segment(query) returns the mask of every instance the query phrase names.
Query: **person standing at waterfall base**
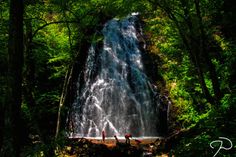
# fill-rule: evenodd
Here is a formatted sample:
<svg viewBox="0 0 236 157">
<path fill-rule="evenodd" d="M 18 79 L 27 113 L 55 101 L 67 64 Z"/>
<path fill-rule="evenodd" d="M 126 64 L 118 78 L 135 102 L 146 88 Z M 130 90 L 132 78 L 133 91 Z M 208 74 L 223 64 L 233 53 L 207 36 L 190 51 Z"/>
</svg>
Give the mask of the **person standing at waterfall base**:
<svg viewBox="0 0 236 157">
<path fill-rule="evenodd" d="M 102 134 L 102 141 L 105 142 L 105 131 L 103 129 Z"/>
<path fill-rule="evenodd" d="M 130 145 L 130 138 L 132 138 L 132 135 L 130 134 L 126 134 L 125 137 L 126 141 L 127 142 L 125 143 Z"/>
<path fill-rule="evenodd" d="M 116 144 L 119 144 L 120 143 L 116 135 L 114 135 L 116 142 Z"/>
</svg>

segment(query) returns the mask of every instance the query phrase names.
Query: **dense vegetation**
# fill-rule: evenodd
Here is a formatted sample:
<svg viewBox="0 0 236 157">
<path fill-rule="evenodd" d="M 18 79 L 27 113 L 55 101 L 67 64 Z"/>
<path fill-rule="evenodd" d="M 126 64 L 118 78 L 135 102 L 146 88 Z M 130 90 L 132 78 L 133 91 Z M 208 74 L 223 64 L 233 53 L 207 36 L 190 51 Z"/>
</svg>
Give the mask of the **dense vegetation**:
<svg viewBox="0 0 236 157">
<path fill-rule="evenodd" d="M 236 71 L 234 66 L 236 59 L 236 9 L 232 0 L 159 0 L 131 0 L 127 1 L 119 0 L 114 1 L 110 0 L 28 0 L 8 1 L 0 0 L 0 66 L 1 70 L 0 79 L 0 156 L 35 156 L 40 153 L 49 156 L 55 155 L 54 150 L 64 143 L 61 134 L 55 138 L 59 105 L 64 105 L 67 91 L 69 78 L 74 64 L 80 64 L 78 58 L 86 53 L 86 47 L 97 38 L 95 34 L 99 32 L 106 21 L 115 17 L 121 18 L 133 12 L 139 12 L 144 23 L 144 31 L 147 42 L 147 50 L 155 61 L 158 69 L 155 74 L 156 84 L 161 94 L 169 97 L 172 103 L 169 125 L 169 135 L 186 130 L 182 138 L 178 138 L 167 151 L 171 151 L 177 156 L 213 156 L 216 151 L 209 147 L 209 143 L 221 137 L 228 137 L 235 147 L 229 151 L 220 151 L 221 156 L 234 156 L 236 147 L 236 86 L 235 81 Z"/>
</svg>

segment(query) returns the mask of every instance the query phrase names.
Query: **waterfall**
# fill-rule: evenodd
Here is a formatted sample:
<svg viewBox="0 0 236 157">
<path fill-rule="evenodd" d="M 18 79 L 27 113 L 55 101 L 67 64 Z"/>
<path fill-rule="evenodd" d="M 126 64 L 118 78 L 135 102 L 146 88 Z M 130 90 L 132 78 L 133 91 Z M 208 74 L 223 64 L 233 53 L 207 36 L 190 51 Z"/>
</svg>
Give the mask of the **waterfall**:
<svg viewBox="0 0 236 157">
<path fill-rule="evenodd" d="M 84 84 L 77 82 L 77 96 L 72 105 L 67 122 L 69 127 L 68 134 L 73 137 L 100 137 L 103 131 L 105 131 L 107 137 L 113 137 L 114 135 L 123 136 L 128 132 L 137 137 L 148 136 L 158 136 L 158 111 L 159 103 L 155 96 L 155 90 L 150 82 L 150 80 L 145 73 L 145 67 L 142 61 L 142 56 L 145 44 L 140 44 L 140 38 L 142 38 L 142 30 L 137 15 L 131 15 L 121 20 L 115 19 L 111 20 L 106 23 L 102 31 L 103 37 L 103 43 L 100 49 L 97 48 L 96 44 L 92 44 L 89 50 L 88 55 L 84 69 L 83 74 L 79 76 L 79 81 L 83 76 Z"/>
</svg>

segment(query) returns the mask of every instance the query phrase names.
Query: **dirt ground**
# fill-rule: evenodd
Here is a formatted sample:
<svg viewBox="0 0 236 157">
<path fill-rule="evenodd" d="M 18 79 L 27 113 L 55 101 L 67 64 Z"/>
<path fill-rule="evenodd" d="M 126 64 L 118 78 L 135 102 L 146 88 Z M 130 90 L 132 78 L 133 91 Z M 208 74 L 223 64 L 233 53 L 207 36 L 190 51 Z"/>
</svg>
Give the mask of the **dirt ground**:
<svg viewBox="0 0 236 157">
<path fill-rule="evenodd" d="M 131 138 L 130 140 L 130 144 L 126 144 L 126 142 L 124 138 L 118 138 L 119 142 L 116 141 L 115 138 L 108 138 L 104 140 L 103 142 L 101 138 L 81 138 L 83 139 L 80 138 L 76 139 L 71 139 L 69 143 L 70 143 L 63 152 L 62 151 L 63 156 L 70 157 L 75 157 L 73 156 L 82 157 L 93 157 L 91 156 L 98 157 L 147 157 L 168 157 L 168 154 L 162 153 L 157 153 L 157 150 L 160 145 L 159 144 L 160 138 Z"/>
<path fill-rule="evenodd" d="M 145 145 L 154 144 L 154 142 L 158 139 L 156 138 L 131 138 L 130 140 L 130 144 L 133 146 L 137 146 L 141 144 L 141 145 Z M 116 145 L 116 140 L 111 138 L 105 139 L 104 143 L 102 140 L 103 139 L 95 139 L 90 138 L 86 139 L 93 143 L 96 144 L 103 144 L 107 146 L 108 147 L 115 147 Z M 122 139 L 118 138 L 119 140 L 120 141 L 118 142 L 125 143 L 125 139 L 123 137 Z"/>
</svg>

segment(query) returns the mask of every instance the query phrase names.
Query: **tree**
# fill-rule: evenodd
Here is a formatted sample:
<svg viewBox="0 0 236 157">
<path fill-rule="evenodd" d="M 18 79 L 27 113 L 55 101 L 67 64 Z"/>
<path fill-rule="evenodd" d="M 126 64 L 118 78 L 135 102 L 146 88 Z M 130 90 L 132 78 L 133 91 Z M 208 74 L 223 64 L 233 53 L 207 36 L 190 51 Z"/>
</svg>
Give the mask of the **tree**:
<svg viewBox="0 0 236 157">
<path fill-rule="evenodd" d="M 205 8 L 209 2 L 204 3 L 197 0 L 192 1 L 194 2 L 184 0 L 178 1 L 172 0 L 156 1 L 148 0 L 152 5 L 158 7 L 163 10 L 169 18 L 175 25 L 179 33 L 179 35 L 191 61 L 194 66 L 196 72 L 195 77 L 197 77 L 199 82 L 201 86 L 202 91 L 206 98 L 209 103 L 219 105 L 222 95 L 219 82 L 218 76 L 215 65 L 212 62 L 213 57 L 210 55 L 210 51 L 213 51 L 215 53 L 219 50 L 215 48 L 214 42 L 211 36 L 212 35 L 209 30 L 212 29 L 209 25 L 208 21 L 204 23 L 204 19 L 203 16 L 210 18 L 211 11 L 214 12 L 211 9 L 207 15 Z M 212 93 L 210 92 L 211 90 L 207 85 L 206 78 L 210 78 L 209 79 L 212 85 Z"/>
<path fill-rule="evenodd" d="M 2 141 L 2 135 L 4 120 L 3 119 L 4 100 L 6 93 L 6 86 L 7 64 L 7 46 L 8 22 L 9 11 L 8 7 L 9 5 L 8 1 L 6 2 L 1 1 L 0 4 L 0 44 L 0 70 L 1 68 L 0 75 L 0 149 L 1 151 Z"/>
<path fill-rule="evenodd" d="M 23 57 L 23 12 L 24 8 L 23 4 L 23 0 L 10 0 L 10 10 L 9 29 L 8 52 L 8 74 L 7 85 L 8 89 L 6 99 L 4 106 L 4 115 L 3 138 L 3 142 L 1 152 L 1 156 L 9 156 L 9 155 L 14 157 L 19 156 L 21 147 L 20 140 L 21 129 L 20 120 L 20 116 L 22 97 L 22 79 Z"/>
</svg>

